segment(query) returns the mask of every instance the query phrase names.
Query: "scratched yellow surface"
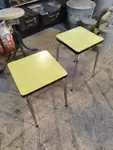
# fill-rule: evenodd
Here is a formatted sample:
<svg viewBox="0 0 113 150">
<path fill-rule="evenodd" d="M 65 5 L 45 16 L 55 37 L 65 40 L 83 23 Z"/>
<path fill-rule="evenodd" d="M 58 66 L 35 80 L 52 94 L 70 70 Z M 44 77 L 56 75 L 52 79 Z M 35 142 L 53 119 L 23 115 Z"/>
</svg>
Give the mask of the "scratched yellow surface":
<svg viewBox="0 0 113 150">
<path fill-rule="evenodd" d="M 104 40 L 103 38 L 95 34 L 80 26 L 76 28 L 75 28 L 59 34 L 56 37 L 56 38 L 73 49 L 74 51 L 79 53 L 79 52 L 83 51 L 88 48 L 101 42 Z"/>
<path fill-rule="evenodd" d="M 61 65 L 51 56 L 49 52 L 45 51 L 43 51 L 38 53 L 37 53 L 33 55 L 29 56 L 19 60 L 9 63 L 8 66 L 9 69 L 19 90 L 21 95 L 25 96 L 26 95 L 47 85 L 62 78 L 63 77 L 67 76 L 67 73 Z"/>
</svg>

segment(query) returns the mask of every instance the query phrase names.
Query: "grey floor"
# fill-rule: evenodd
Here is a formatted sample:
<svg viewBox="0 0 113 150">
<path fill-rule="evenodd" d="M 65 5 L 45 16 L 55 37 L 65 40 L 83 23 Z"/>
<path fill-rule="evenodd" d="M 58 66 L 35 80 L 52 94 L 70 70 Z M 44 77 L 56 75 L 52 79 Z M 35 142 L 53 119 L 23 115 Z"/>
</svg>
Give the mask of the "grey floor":
<svg viewBox="0 0 113 150">
<path fill-rule="evenodd" d="M 61 82 L 56 83 L 53 85 L 43 90 L 32 95 L 31 100 L 33 104 L 37 119 L 40 127 L 36 129 L 25 99 L 21 97 L 18 91 L 10 74 L 8 75 L 9 72 L 7 68 L 5 71 L 5 75 L 0 75 L 0 149 L 3 150 L 113 150 L 113 49 L 106 50 L 104 53 L 101 53 L 99 59 L 94 78 L 91 78 L 92 70 L 96 52 L 90 50 L 81 55 L 79 60 L 79 64 L 78 71 L 75 83 L 74 91 L 71 93 L 70 88 L 74 63 L 74 57 L 73 53 L 66 48 L 62 46 L 61 49 L 60 60 L 60 64 L 67 70 L 69 74 L 68 79 L 68 101 L 69 107 L 67 108 L 64 107 L 64 100 L 62 86 Z M 32 47 L 38 47 L 41 49 L 48 50 L 55 57 L 57 43 L 55 37 L 60 31 L 57 27 L 43 31 L 25 39 L 25 43 Z M 18 55 L 22 55 L 19 52 Z"/>
</svg>

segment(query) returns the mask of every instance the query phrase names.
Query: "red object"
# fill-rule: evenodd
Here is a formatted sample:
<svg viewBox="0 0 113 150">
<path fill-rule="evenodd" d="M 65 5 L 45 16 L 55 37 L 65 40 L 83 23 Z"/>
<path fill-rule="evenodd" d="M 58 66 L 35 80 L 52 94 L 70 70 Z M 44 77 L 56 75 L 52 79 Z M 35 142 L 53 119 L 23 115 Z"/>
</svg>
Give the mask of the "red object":
<svg viewBox="0 0 113 150">
<path fill-rule="evenodd" d="M 9 53 L 13 51 L 15 47 L 15 44 L 13 38 L 11 34 L 5 34 L 5 35 L 1 37 L 1 39 L 4 49 L 5 53 Z"/>
</svg>

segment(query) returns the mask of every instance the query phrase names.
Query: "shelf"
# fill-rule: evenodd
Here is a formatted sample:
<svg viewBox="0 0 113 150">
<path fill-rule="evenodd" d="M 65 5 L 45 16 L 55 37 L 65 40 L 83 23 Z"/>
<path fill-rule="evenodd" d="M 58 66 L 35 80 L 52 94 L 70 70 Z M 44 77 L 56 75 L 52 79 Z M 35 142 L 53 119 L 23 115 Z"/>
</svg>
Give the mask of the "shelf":
<svg viewBox="0 0 113 150">
<path fill-rule="evenodd" d="M 21 3 L 16 5 L 11 5 L 14 7 L 22 6 L 23 5 L 30 4 L 31 3 L 41 1 L 39 0 L 32 0 L 30 1 Z"/>
</svg>

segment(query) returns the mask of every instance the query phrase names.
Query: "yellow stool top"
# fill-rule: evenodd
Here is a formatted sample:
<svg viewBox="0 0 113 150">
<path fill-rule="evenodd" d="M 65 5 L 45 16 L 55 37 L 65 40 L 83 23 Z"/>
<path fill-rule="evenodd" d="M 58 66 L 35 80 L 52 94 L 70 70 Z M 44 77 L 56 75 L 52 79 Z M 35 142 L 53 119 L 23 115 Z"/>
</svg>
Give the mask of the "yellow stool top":
<svg viewBox="0 0 113 150">
<path fill-rule="evenodd" d="M 42 51 L 40 52 L 35 54 L 24 58 L 10 63 L 9 62 L 8 67 L 11 73 L 18 88 L 22 96 L 24 96 L 41 88 L 67 76 L 67 73 L 61 65 L 52 57 L 48 51 Z"/>
<path fill-rule="evenodd" d="M 80 26 L 78 27 L 77 27 L 73 29 L 67 31 L 59 34 L 56 36 L 57 40 L 61 42 L 63 44 L 67 46 L 72 49 L 75 53 L 80 53 L 97 44 L 103 41 L 104 39 L 101 37 L 82 27 Z"/>
</svg>

